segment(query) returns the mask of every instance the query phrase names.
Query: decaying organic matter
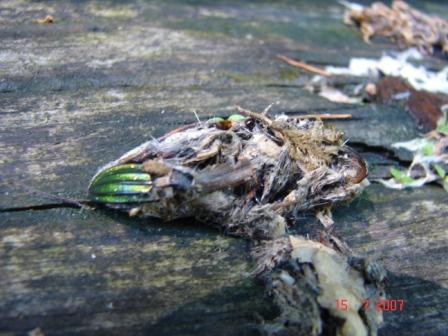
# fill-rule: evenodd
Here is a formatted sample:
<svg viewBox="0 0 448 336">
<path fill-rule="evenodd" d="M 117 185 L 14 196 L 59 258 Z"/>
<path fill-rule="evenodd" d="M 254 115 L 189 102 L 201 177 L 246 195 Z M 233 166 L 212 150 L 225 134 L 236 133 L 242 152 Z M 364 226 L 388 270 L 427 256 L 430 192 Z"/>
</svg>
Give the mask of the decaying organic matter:
<svg viewBox="0 0 448 336">
<path fill-rule="evenodd" d="M 385 76 L 379 80 L 376 84 L 369 84 L 367 92 L 369 98 L 378 103 L 397 103 L 404 106 L 417 123 L 419 129 L 423 131 L 428 132 L 436 128 L 438 120 L 442 117 L 442 109 L 443 101 L 442 96 L 429 92 L 416 90 L 409 84 L 401 78 L 392 76 Z"/>
<path fill-rule="evenodd" d="M 341 251 L 328 240 L 323 243 L 312 241 L 299 236 L 289 236 L 266 242 L 256 249 L 254 255 L 258 262 L 258 273 L 274 296 L 274 301 L 280 309 L 280 316 L 274 321 L 263 326 L 266 335 L 351 335 L 355 336 L 375 335 L 382 321 L 382 311 L 375 308 L 375 303 L 384 298 L 384 288 L 385 272 L 383 268 L 374 262 L 351 255 L 350 250 Z M 334 303 L 342 299 L 347 301 L 346 309 L 342 309 Z"/>
<path fill-rule="evenodd" d="M 436 182 L 442 185 L 447 192 L 448 190 L 448 124 L 445 117 L 439 121 L 437 130 L 432 131 L 422 138 L 418 138 L 410 141 L 395 143 L 393 147 L 407 150 L 413 153 L 413 159 L 408 169 L 404 172 L 395 168 L 391 169 L 392 178 L 387 180 L 381 179 L 378 181 L 387 187 L 395 189 L 402 189 L 416 187 L 420 187 L 428 183 Z"/>
<path fill-rule="evenodd" d="M 330 211 L 332 204 L 352 199 L 362 188 L 362 182 L 368 173 L 365 162 L 342 142 L 342 134 L 334 129 L 326 128 L 320 120 L 292 119 L 282 115 L 272 120 L 265 115 L 238 108 L 239 114 L 186 126 L 173 131 L 158 139 L 150 140 L 102 168 L 94 177 L 89 188 L 92 199 L 112 207 L 128 211 L 130 216 L 153 216 L 168 220 L 184 217 L 193 217 L 202 222 L 220 227 L 227 233 L 260 242 L 253 252 L 258 264 L 257 274 L 263 279 L 281 313 L 275 321 L 265 325 L 261 330 L 269 335 L 375 335 L 382 320 L 381 313 L 371 307 L 363 310 L 362 306 L 366 299 L 374 301 L 383 296 L 383 271 L 362 259 L 354 257 L 350 249 L 339 239 L 331 235 L 329 227 L 333 224 Z M 287 236 L 288 219 L 294 221 L 298 213 L 313 209 L 317 212 L 316 216 L 326 228 L 322 235 L 324 244 L 300 237 Z M 335 305 L 338 299 L 346 300 L 351 308 L 341 312 Z"/>
<path fill-rule="evenodd" d="M 435 47 L 439 47 L 444 53 L 448 53 L 448 22 L 438 17 L 430 16 L 419 11 L 401 0 L 394 0 L 390 8 L 382 2 L 375 2 L 369 7 L 353 8 L 345 13 L 344 21 L 349 24 L 354 23 L 360 27 L 365 42 L 369 42 L 371 37 L 375 35 L 387 37 L 392 39 L 402 47 L 415 47 L 432 55 Z"/>
<path fill-rule="evenodd" d="M 348 67 L 343 67 L 327 66 L 325 70 L 334 75 L 342 75 L 368 77 L 375 81 L 382 76 L 388 76 L 399 77 L 404 80 L 416 90 L 429 92 L 437 94 L 448 94 L 448 82 L 447 78 L 448 72 L 448 66 L 439 71 L 433 71 L 428 69 L 421 65 L 417 66 L 413 61 L 423 59 L 422 54 L 414 48 L 398 53 L 385 54 L 380 59 L 364 58 L 355 57 L 350 59 Z"/>
<path fill-rule="evenodd" d="M 284 235 L 287 227 L 286 218 L 293 218 L 299 212 L 315 209 L 324 224 L 331 223 L 327 210 L 335 203 L 352 199 L 362 188 L 362 182 L 368 173 L 365 163 L 353 150 L 343 144 L 341 132 L 323 126 L 321 121 L 289 119 L 283 116 L 271 119 L 264 115 L 240 109 L 241 115 L 234 115 L 226 119 L 215 118 L 207 122 L 190 125 L 171 132 L 160 138 L 151 140 L 125 154 L 117 160 L 105 166 L 93 179 L 90 186 L 90 193 L 93 200 L 104 203 L 108 206 L 125 210 L 134 216 L 151 216 L 169 220 L 185 217 L 194 217 L 199 221 L 221 227 L 227 233 L 253 239 L 270 239 Z"/>
</svg>

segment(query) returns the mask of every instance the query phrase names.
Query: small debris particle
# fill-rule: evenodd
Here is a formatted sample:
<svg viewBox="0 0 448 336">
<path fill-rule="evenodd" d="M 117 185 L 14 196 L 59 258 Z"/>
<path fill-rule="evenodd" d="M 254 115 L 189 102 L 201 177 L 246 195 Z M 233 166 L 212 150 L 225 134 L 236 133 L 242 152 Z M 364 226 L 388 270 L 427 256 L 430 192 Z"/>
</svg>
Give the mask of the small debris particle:
<svg viewBox="0 0 448 336">
<path fill-rule="evenodd" d="M 41 328 L 39 327 L 38 327 L 34 329 L 29 331 L 28 334 L 28 336 L 45 336 L 45 335 Z"/>
<path fill-rule="evenodd" d="M 373 96 L 372 97 L 377 95 L 377 88 L 375 84 L 373 83 L 367 83 L 365 87 L 365 91 L 369 96 Z"/>
<path fill-rule="evenodd" d="M 129 213 L 129 217 L 135 217 L 141 212 L 141 208 L 139 207 L 135 207 L 130 209 L 128 215 Z"/>
<path fill-rule="evenodd" d="M 45 18 L 41 18 L 41 19 L 34 20 L 35 23 L 42 24 L 49 24 L 54 23 L 54 17 L 51 15 L 47 15 Z"/>
</svg>

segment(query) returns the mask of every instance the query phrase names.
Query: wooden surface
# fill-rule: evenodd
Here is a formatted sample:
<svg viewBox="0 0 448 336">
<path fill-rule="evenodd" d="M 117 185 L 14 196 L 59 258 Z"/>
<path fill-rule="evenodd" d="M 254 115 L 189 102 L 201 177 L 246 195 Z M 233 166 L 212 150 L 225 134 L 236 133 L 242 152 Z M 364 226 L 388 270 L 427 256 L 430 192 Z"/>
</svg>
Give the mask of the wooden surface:
<svg viewBox="0 0 448 336">
<path fill-rule="evenodd" d="M 390 166 L 410 158 L 390 150 L 393 142 L 411 139 L 418 134 L 409 115 L 401 108 L 369 105 L 359 106 L 334 104 L 303 89 L 311 75 L 289 67 L 274 58 L 279 53 L 318 65 L 346 65 L 352 56 L 379 57 L 386 44 L 365 45 L 355 30 L 341 23 L 342 8 L 331 1 L 231 2 L 207 2 L 48 1 L 2 0 L 0 8 L 0 208 L 8 208 L 50 202 L 31 193 L 29 188 L 75 197 L 85 197 L 87 183 L 98 167 L 152 136 L 158 136 L 167 130 L 195 120 L 193 110 L 202 118 L 231 113 L 236 104 L 260 111 L 273 102 L 272 113 L 353 113 L 354 119 L 334 123 L 370 162 L 372 177 L 385 176 Z M 85 334 L 218 335 L 255 335 L 258 318 L 271 318 L 275 312 L 263 289 L 248 275 L 253 266 L 248 256 L 248 242 L 223 236 L 192 221 L 173 224 L 133 220 L 112 212 L 64 209 L 0 212 L 0 334 L 22 334 L 39 327 L 47 335 Z M 441 188 L 430 186 L 411 191 L 391 191 L 373 183 L 359 199 L 335 211 L 337 231 L 356 251 L 377 256 L 391 272 L 388 297 L 406 300 L 404 312 L 384 313 L 386 322 L 381 335 L 444 335 L 448 333 L 448 270 L 445 259 L 448 253 L 448 196 Z M 419 7 L 434 13 L 448 12 L 445 2 L 415 2 Z M 294 229 L 303 233 L 314 222 L 306 215 Z M 39 25 L 32 21 L 49 15 L 55 16 L 55 24 Z M 444 61 L 433 59 L 433 67 L 440 67 Z M 349 84 L 353 86 L 365 80 L 361 79 Z"/>
</svg>

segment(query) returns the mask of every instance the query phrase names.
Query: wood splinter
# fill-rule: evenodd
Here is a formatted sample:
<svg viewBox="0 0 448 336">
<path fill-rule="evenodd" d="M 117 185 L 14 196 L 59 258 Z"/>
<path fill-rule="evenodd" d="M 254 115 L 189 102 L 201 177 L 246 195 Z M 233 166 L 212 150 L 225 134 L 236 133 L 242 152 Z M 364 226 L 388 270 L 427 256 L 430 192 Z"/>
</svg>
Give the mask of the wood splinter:
<svg viewBox="0 0 448 336">
<path fill-rule="evenodd" d="M 353 117 L 352 114 L 332 114 L 327 113 L 323 114 L 306 114 L 294 116 L 288 116 L 288 118 L 316 119 L 327 120 L 341 120 L 350 119 Z M 243 108 L 239 106 L 236 106 L 236 110 L 240 113 L 251 118 L 260 120 L 266 124 L 272 127 L 272 120 L 264 116 L 264 114 L 258 114 Z"/>
<path fill-rule="evenodd" d="M 331 120 L 331 119 L 336 120 L 344 120 L 353 118 L 352 114 L 330 114 L 326 113 L 328 114 L 308 114 L 293 116 L 288 116 L 291 118 L 295 118 L 312 119 Z"/>
<path fill-rule="evenodd" d="M 275 56 L 281 60 L 292 66 L 299 68 L 306 71 L 326 77 L 328 77 L 332 75 L 328 72 L 320 68 L 292 59 L 284 55 L 279 55 Z"/>
</svg>

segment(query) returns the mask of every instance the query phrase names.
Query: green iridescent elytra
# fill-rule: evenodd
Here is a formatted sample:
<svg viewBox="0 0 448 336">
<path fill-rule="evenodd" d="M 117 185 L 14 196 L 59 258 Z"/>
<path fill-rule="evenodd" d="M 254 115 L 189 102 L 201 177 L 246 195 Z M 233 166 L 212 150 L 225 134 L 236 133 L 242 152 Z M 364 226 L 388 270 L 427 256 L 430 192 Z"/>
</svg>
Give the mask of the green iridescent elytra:
<svg viewBox="0 0 448 336">
<path fill-rule="evenodd" d="M 104 184 L 114 182 L 128 181 L 131 182 L 149 182 L 151 181 L 151 177 L 149 174 L 145 173 L 117 173 L 119 174 L 107 175 L 102 178 L 101 179 L 101 183 Z M 99 185 L 98 181 L 94 184 Z"/>
<path fill-rule="evenodd" d="M 152 188 L 152 184 L 151 175 L 142 171 L 142 164 L 124 164 L 122 165 L 114 166 L 101 171 L 92 181 L 89 187 L 89 193 L 91 198 L 96 201 L 110 203 L 131 203 L 148 201 L 148 194 Z"/>
<path fill-rule="evenodd" d="M 120 204 L 135 203 L 148 201 L 148 199 L 142 195 L 97 195 L 91 194 L 90 196 L 93 201 L 96 201 L 104 203 L 116 204 Z"/>
<path fill-rule="evenodd" d="M 135 194 L 146 193 L 150 191 L 153 185 L 143 184 L 145 185 L 137 184 L 129 184 L 129 181 L 117 181 L 116 183 L 100 184 L 102 185 L 95 184 L 90 188 L 90 192 L 97 194 L 120 194 L 124 195 L 129 194 Z"/>
<path fill-rule="evenodd" d="M 110 167 L 103 170 L 94 177 L 89 187 L 89 192 L 91 199 L 100 202 L 118 204 L 145 202 L 150 201 L 150 193 L 152 189 L 152 183 L 151 175 L 143 171 L 143 164 L 129 163 Z M 227 122 L 236 123 L 248 119 L 244 116 L 239 114 L 232 114 L 226 119 L 219 117 L 212 118 L 207 121 L 208 125 L 218 124 L 222 122 Z"/>
<path fill-rule="evenodd" d="M 105 177 L 122 173 L 141 173 L 142 165 L 143 164 L 136 164 L 133 163 L 129 164 L 125 164 L 111 167 L 106 169 L 102 171 L 97 175 L 94 178 L 91 183 L 91 186 L 97 182 L 99 180 L 103 180 Z"/>
</svg>

